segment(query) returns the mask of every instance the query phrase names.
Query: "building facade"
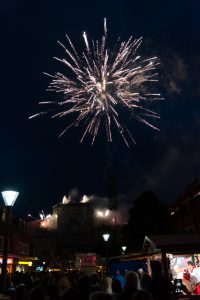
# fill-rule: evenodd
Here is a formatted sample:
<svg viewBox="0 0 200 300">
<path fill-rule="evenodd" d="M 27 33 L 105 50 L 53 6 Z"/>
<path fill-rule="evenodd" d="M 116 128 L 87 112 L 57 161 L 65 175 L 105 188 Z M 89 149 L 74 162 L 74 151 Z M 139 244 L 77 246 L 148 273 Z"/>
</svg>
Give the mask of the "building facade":
<svg viewBox="0 0 200 300">
<path fill-rule="evenodd" d="M 27 232 L 27 225 L 25 221 L 12 215 L 11 222 L 11 228 L 9 237 L 8 248 L 8 255 L 7 266 L 8 272 L 12 272 L 16 270 L 20 270 L 19 271 L 27 269 L 27 267 L 32 265 L 33 260 L 30 256 L 30 240 L 29 236 Z M 6 225 L 6 208 L 2 205 L 0 205 L 0 264 L 2 264 L 3 251 L 4 245 L 4 241 L 7 223 Z"/>
<path fill-rule="evenodd" d="M 31 250 L 32 255 L 39 257 L 41 261 L 45 261 L 50 265 L 58 265 L 61 263 L 70 267 L 77 263 L 77 258 L 80 253 L 95 253 L 97 241 L 99 238 L 100 233 L 99 228 L 102 226 L 111 226 L 115 225 L 115 212 L 110 210 L 108 202 L 104 199 L 98 200 L 91 199 L 84 195 L 79 201 L 74 201 L 66 197 L 64 197 L 62 201 L 52 207 L 52 215 L 43 216 L 43 219 L 31 221 L 28 225 L 32 243 Z M 101 235 L 99 239 L 103 239 Z"/>
</svg>

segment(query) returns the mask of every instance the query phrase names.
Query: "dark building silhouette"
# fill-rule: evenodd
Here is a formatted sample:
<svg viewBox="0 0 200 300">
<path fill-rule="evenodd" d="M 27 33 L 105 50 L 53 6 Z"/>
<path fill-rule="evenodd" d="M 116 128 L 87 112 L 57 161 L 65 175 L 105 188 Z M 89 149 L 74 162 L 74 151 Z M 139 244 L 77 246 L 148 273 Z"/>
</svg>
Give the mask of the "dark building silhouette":
<svg viewBox="0 0 200 300">
<path fill-rule="evenodd" d="M 109 208 L 111 210 L 116 210 L 118 208 L 117 201 L 117 187 L 116 176 L 114 175 L 110 175 L 112 176 L 108 177 L 108 186 L 107 190 L 108 190 Z"/>
<path fill-rule="evenodd" d="M 180 195 L 172 206 L 171 209 L 171 216 L 174 220 L 177 232 L 199 233 L 200 231 L 200 179 L 198 178 L 195 180 L 185 188 L 185 189 Z"/>
</svg>

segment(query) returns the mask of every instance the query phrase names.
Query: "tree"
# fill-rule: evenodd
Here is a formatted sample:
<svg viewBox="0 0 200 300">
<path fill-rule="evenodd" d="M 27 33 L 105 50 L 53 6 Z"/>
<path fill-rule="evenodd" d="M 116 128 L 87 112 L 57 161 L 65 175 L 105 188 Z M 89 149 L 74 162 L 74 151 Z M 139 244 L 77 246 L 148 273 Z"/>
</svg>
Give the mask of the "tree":
<svg viewBox="0 0 200 300">
<path fill-rule="evenodd" d="M 145 235 L 163 234 L 172 233 L 172 224 L 170 216 L 165 207 L 164 204 L 162 204 L 154 193 L 150 191 L 145 191 L 133 201 L 133 205 L 130 210 L 128 223 L 125 229 L 124 229 L 128 243 L 132 244 L 135 250 L 139 245 L 135 245 L 143 240 Z"/>
</svg>

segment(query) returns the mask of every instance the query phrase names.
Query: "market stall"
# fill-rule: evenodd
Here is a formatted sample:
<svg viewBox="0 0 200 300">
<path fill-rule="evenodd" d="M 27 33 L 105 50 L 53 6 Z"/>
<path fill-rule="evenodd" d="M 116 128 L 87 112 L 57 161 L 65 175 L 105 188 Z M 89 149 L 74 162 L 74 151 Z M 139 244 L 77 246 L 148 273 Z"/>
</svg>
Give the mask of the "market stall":
<svg viewBox="0 0 200 300">
<path fill-rule="evenodd" d="M 200 294 L 200 234 L 175 234 L 173 235 L 161 235 L 145 237 L 143 245 L 143 252 L 149 255 L 156 252 L 160 253 L 160 259 L 162 263 L 163 267 L 164 274 L 169 277 L 174 285 L 175 289 L 175 293 L 182 295 L 189 293 L 194 294 Z"/>
</svg>

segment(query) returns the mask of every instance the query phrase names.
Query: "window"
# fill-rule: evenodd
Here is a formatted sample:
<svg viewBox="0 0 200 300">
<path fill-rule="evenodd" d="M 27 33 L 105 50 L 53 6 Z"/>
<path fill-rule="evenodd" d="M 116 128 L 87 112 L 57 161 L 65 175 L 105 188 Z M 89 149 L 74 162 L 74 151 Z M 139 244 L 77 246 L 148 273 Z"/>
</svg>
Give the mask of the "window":
<svg viewBox="0 0 200 300">
<path fill-rule="evenodd" d="M 3 251 L 4 241 L 4 237 L 2 236 L 0 236 L 0 251 Z"/>
<path fill-rule="evenodd" d="M 20 241 L 19 243 L 19 253 L 22 254 L 23 252 L 23 245 Z"/>
</svg>

